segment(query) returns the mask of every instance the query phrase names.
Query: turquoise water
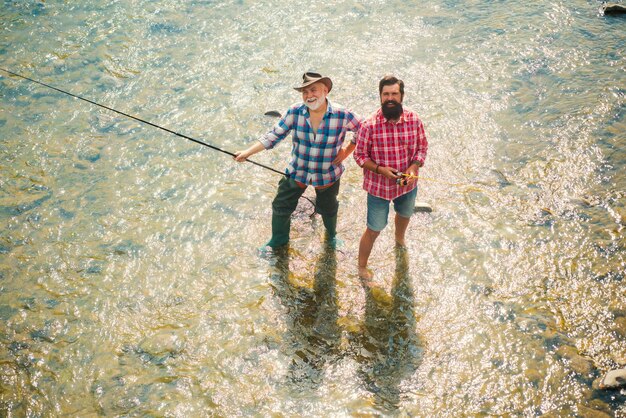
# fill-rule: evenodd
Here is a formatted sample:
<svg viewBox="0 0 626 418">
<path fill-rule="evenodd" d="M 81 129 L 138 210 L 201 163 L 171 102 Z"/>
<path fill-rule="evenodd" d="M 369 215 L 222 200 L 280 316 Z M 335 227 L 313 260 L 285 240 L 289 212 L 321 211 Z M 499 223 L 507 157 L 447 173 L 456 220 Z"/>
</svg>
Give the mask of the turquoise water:
<svg viewBox="0 0 626 418">
<path fill-rule="evenodd" d="M 466 2 L 330 1 L 314 7 L 310 2 L 128 1 L 109 2 L 3 1 L 1 11 L 0 66 L 232 151 L 242 149 L 276 122 L 263 112 L 284 109 L 300 98 L 292 88 L 305 70 L 315 69 L 333 77 L 332 99 L 365 115 L 377 109 L 377 81 L 386 73 L 395 73 L 406 82 L 405 104 L 417 111 L 425 123 L 431 144 L 418 199 L 433 205 L 434 213 L 416 215 L 409 228 L 408 254 L 394 251 L 392 227 L 381 234 L 370 259 L 379 287 L 365 292 L 356 276 L 356 256 L 366 214 L 359 167 L 350 159 L 342 184 L 339 232 L 346 245 L 335 252 L 323 247 L 323 227 L 305 199 L 294 216 L 291 249 L 274 257 L 260 258 L 255 251 L 269 236 L 270 205 L 280 176 L 250 164 L 236 165 L 228 156 L 3 73 L 0 77 L 0 416 L 541 416 L 589 416 L 592 412 L 626 417 L 624 391 L 601 392 L 595 383 L 606 371 L 626 366 L 626 302 L 624 286 L 626 155 L 624 17 L 600 16 L 597 1 Z M 254 158 L 281 171 L 288 160 L 288 144 Z"/>
</svg>

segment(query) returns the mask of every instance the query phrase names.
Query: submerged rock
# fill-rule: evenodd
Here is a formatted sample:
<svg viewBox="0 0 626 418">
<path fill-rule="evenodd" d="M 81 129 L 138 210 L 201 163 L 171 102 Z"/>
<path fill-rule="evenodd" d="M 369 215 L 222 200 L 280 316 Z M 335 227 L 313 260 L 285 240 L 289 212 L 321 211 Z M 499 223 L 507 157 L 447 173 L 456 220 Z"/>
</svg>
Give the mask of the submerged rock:
<svg viewBox="0 0 626 418">
<path fill-rule="evenodd" d="M 622 337 L 626 338 L 626 317 L 621 316 L 623 317 L 617 317 L 615 320 L 614 328 L 615 332 L 621 336 Z"/>
<path fill-rule="evenodd" d="M 605 3 L 607 4 L 603 4 L 600 8 L 600 12 L 605 15 L 612 15 L 625 14 L 626 12 L 626 6 L 622 4 L 616 3 Z"/>
<path fill-rule="evenodd" d="M 556 352 L 557 356 L 563 359 L 567 360 L 571 369 L 576 373 L 582 376 L 590 376 L 593 372 L 594 367 L 592 362 L 579 354 L 577 348 L 570 346 L 561 346 Z"/>
<path fill-rule="evenodd" d="M 604 376 L 600 382 L 599 387 L 601 389 L 615 389 L 619 388 L 626 387 L 626 369 L 619 369 L 610 371 Z"/>
<path fill-rule="evenodd" d="M 619 366 L 621 367 L 626 366 L 626 353 L 613 353 L 611 356 L 613 361 Z"/>
<path fill-rule="evenodd" d="M 608 412 L 604 411 L 582 405 L 578 405 L 578 410 L 579 416 L 587 418 L 610 418 L 613 416 Z"/>
<path fill-rule="evenodd" d="M 162 365 L 170 359 L 178 356 L 184 351 L 184 341 L 180 336 L 173 332 L 163 331 L 144 339 L 134 350 L 130 349 L 126 351 L 133 351 L 141 357 L 145 361 L 158 365 Z"/>
<path fill-rule="evenodd" d="M 17 216 L 30 211 L 40 206 L 52 197 L 52 192 L 28 202 L 24 202 L 16 205 L 6 206 L 0 206 L 0 214 L 4 214 L 7 216 Z"/>
<path fill-rule="evenodd" d="M 544 375 L 538 370 L 534 368 L 530 368 L 530 369 L 525 370 L 524 374 L 526 378 L 530 383 L 536 387 L 538 387 L 543 380 L 544 379 Z"/>
<path fill-rule="evenodd" d="M 7 321 L 11 318 L 17 313 L 18 313 L 18 310 L 8 305 L 0 305 L 0 319 L 3 321 Z"/>
</svg>

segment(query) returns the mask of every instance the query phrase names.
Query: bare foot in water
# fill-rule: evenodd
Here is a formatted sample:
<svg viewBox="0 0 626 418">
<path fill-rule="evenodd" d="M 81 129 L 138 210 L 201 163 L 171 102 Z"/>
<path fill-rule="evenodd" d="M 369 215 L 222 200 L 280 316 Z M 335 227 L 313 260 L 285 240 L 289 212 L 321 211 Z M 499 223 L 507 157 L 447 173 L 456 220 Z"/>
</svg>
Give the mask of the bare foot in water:
<svg viewBox="0 0 626 418">
<path fill-rule="evenodd" d="M 373 280 L 373 276 L 374 276 L 372 271 L 366 267 L 359 267 L 359 280 L 360 278 L 362 284 L 366 287 L 371 288 L 375 286 L 375 282 Z"/>
</svg>

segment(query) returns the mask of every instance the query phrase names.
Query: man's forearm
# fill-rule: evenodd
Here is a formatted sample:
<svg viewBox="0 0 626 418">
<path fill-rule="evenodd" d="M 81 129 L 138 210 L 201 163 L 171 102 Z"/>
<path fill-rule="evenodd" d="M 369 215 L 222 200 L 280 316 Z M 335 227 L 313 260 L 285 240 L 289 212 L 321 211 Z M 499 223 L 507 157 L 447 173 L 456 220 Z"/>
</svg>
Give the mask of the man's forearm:
<svg viewBox="0 0 626 418">
<path fill-rule="evenodd" d="M 367 160 L 362 166 L 362 168 L 364 168 L 368 170 L 378 174 L 378 169 L 381 166 L 372 160 Z"/>
<path fill-rule="evenodd" d="M 352 142 L 348 142 L 350 143 L 345 147 L 346 156 L 349 156 L 353 152 L 356 147 L 356 144 Z"/>
<path fill-rule="evenodd" d="M 249 157 L 261 151 L 265 150 L 265 146 L 259 141 L 258 141 L 252 145 L 245 150 L 243 151 L 239 151 L 235 152 L 235 160 L 239 162 L 243 162 L 244 161 Z"/>
</svg>

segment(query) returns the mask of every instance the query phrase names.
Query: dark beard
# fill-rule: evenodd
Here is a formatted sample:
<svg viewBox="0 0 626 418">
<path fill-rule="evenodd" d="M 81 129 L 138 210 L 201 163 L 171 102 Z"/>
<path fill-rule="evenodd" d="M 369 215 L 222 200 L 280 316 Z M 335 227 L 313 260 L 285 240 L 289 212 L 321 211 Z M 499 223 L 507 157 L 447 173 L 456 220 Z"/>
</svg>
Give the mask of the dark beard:
<svg viewBox="0 0 626 418">
<path fill-rule="evenodd" d="M 384 102 L 381 107 L 384 117 L 389 120 L 395 120 L 399 118 L 403 112 L 403 108 L 401 103 L 391 100 L 387 100 L 389 101 Z"/>
</svg>

